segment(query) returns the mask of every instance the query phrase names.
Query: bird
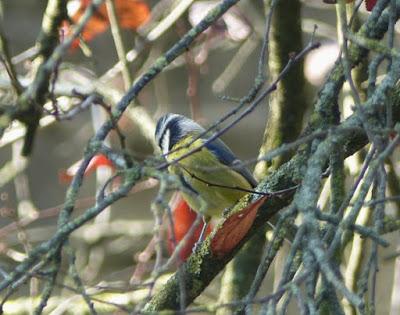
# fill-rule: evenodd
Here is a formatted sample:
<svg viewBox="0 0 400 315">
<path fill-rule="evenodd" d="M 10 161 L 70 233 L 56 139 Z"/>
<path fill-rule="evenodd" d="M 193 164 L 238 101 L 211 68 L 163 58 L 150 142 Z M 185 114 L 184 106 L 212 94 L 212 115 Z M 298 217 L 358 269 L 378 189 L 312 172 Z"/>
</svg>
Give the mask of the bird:
<svg viewBox="0 0 400 315">
<path fill-rule="evenodd" d="M 194 121 L 180 114 L 167 113 L 158 120 L 155 132 L 155 140 L 169 164 L 168 171 L 178 177 L 184 188 L 181 192 L 184 199 L 192 209 L 203 216 L 204 222 L 208 223 L 212 217 L 221 217 L 225 210 L 232 207 L 245 195 L 250 192 L 257 186 L 257 182 L 250 172 L 223 141 L 217 138 L 210 142 L 206 142 L 210 135 L 202 126 Z M 207 228 L 205 223 L 203 229 Z"/>
</svg>

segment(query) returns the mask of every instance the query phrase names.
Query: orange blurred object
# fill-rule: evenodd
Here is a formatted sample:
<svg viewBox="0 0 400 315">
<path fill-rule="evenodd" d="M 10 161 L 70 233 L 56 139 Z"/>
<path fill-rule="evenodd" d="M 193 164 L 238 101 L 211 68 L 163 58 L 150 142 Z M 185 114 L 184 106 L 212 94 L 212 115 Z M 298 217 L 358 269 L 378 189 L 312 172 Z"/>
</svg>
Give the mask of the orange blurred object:
<svg viewBox="0 0 400 315">
<path fill-rule="evenodd" d="M 84 173 L 84 177 L 90 174 L 96 170 L 98 168 L 103 166 L 112 168 L 114 170 L 115 168 L 112 162 L 105 155 L 101 154 L 98 154 L 93 157 L 89 163 L 89 164 Z M 66 170 L 63 170 L 59 172 L 59 178 L 60 182 L 65 183 L 70 183 L 73 178 L 76 174 L 82 161 L 83 160 L 80 160 L 76 162 Z"/>
<path fill-rule="evenodd" d="M 114 3 L 118 18 L 119 25 L 123 29 L 135 30 L 149 19 L 150 15 L 150 11 L 149 7 L 145 1 L 137 0 L 114 0 Z M 90 19 L 84 28 L 81 34 L 81 37 L 84 41 L 89 42 L 98 35 L 107 30 L 110 25 L 106 6 L 103 2 L 99 7 L 97 11 Z M 73 23 L 77 23 L 84 13 L 87 7 L 91 4 L 92 0 L 80 0 L 80 5 L 76 11 L 71 14 L 71 19 Z M 79 40 L 75 40 L 70 48 L 77 48 L 79 45 Z M 68 35 L 69 27 L 62 27 Z"/>
<path fill-rule="evenodd" d="M 187 234 L 197 217 L 197 213 L 191 209 L 183 198 L 180 193 L 176 192 L 173 196 L 171 200 L 171 206 L 173 218 L 174 226 L 174 232 L 177 245 L 184 237 Z M 192 248 L 198 240 L 202 229 L 205 222 L 201 222 L 203 223 L 199 224 L 192 236 L 188 241 L 186 245 L 182 249 L 179 255 L 182 261 L 184 261 L 189 257 L 192 252 Z M 172 236 L 171 225 L 168 228 L 168 249 L 171 255 L 172 254 L 176 246 L 172 240 Z M 209 224 L 206 231 L 206 235 L 210 234 L 212 230 L 211 224 Z"/>
<path fill-rule="evenodd" d="M 254 221 L 258 211 L 259 207 L 263 204 L 267 197 L 268 196 L 264 196 L 246 207 L 242 210 L 232 215 L 225 220 L 220 228 L 219 228 L 211 241 L 211 250 L 215 256 L 222 257 L 229 253 L 234 249 L 247 233 L 251 227 Z"/>
</svg>

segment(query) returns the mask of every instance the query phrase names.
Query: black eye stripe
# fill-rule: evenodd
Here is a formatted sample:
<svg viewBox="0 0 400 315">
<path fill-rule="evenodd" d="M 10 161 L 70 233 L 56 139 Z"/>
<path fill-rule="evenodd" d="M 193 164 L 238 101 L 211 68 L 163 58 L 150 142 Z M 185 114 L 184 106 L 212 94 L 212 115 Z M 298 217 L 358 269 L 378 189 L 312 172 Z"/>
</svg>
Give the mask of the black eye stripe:
<svg viewBox="0 0 400 315">
<path fill-rule="evenodd" d="M 164 117 L 159 123 L 156 128 L 156 135 L 160 130 L 161 132 L 160 136 L 158 139 L 158 146 L 163 150 L 162 146 L 163 140 L 166 135 L 167 131 L 169 131 L 169 138 L 170 136 L 168 150 L 172 150 L 171 149 L 176 143 L 179 139 L 179 137 L 181 130 L 179 123 L 179 121 L 180 117 Z"/>
<path fill-rule="evenodd" d="M 169 141 L 169 145 L 168 150 L 171 150 L 174 145 L 179 141 L 181 137 L 181 133 L 180 118 L 178 117 L 174 117 L 174 118 L 170 120 L 167 126 L 170 132 L 169 133 L 169 137 L 170 137 Z"/>
<path fill-rule="evenodd" d="M 166 133 L 169 128 L 166 126 L 162 132 L 162 133 L 159 139 L 158 144 L 160 148 L 161 148 L 161 147 L 163 140 L 164 137 Z"/>
<path fill-rule="evenodd" d="M 158 141 L 158 145 L 161 149 L 162 141 L 169 127 L 169 122 L 166 122 L 168 118 L 169 117 L 163 116 L 165 117 L 160 118 L 159 122 L 157 123 L 156 130 L 155 134 L 157 135 L 159 134 Z M 163 133 L 160 134 L 160 131 L 161 132 Z"/>
</svg>

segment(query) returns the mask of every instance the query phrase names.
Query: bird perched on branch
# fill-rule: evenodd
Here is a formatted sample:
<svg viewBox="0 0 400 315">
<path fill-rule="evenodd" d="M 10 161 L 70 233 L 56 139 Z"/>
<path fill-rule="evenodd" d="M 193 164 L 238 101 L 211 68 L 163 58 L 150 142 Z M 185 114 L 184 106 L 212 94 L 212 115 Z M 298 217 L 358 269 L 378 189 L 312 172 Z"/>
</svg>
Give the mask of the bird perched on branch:
<svg viewBox="0 0 400 315">
<path fill-rule="evenodd" d="M 155 139 L 169 164 L 169 171 L 179 177 L 185 188 L 182 192 L 183 197 L 192 209 L 201 214 L 207 223 L 211 217 L 221 217 L 224 210 L 231 207 L 242 197 L 253 190 L 257 183 L 252 175 L 221 139 L 216 139 L 208 143 L 205 142 L 210 135 L 205 133 L 205 129 L 193 120 L 181 115 L 169 113 L 160 118 L 156 126 Z"/>
</svg>

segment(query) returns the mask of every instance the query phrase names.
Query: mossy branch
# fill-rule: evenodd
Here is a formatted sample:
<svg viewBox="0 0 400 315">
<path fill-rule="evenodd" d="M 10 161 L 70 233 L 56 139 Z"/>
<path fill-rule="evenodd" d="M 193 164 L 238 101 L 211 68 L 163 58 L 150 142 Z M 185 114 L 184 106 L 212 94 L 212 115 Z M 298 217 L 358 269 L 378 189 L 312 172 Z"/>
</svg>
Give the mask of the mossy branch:
<svg viewBox="0 0 400 315">
<path fill-rule="evenodd" d="M 209 240 L 204 243 L 200 250 L 193 254 L 184 266 L 188 280 L 185 283 L 188 304 L 194 300 L 204 289 L 241 247 L 272 216 L 282 208 L 288 205 L 291 201 L 290 196 L 283 199 L 274 197 L 267 200 L 259 212 L 251 230 L 238 246 L 225 257 L 219 258 L 213 256 L 209 248 Z M 344 82 L 344 71 L 341 63 L 337 62 L 327 81 L 319 95 L 312 118 L 307 129 L 309 131 L 334 123 L 337 119 L 337 115 L 331 108 L 336 108 L 337 96 Z M 261 182 L 258 188 L 261 191 L 273 191 L 291 187 L 302 181 L 305 169 L 306 162 L 310 153 L 303 148 L 288 162 L 283 165 Z M 330 136 L 335 143 L 342 146 L 344 151 L 344 156 L 348 156 L 355 152 L 367 143 L 366 134 L 349 130 L 362 129 L 362 124 L 357 114 L 353 115 L 340 124 L 335 133 Z M 178 309 L 179 293 L 179 284 L 176 274 L 168 282 L 153 298 L 145 307 L 145 312 L 152 312 L 167 309 Z M 381 38 L 388 26 L 388 11 L 381 15 L 377 14 L 371 16 L 360 30 L 361 34 L 375 38 Z M 368 51 L 354 45 L 350 50 L 350 63 L 353 68 Z M 340 283 L 330 274 L 327 281 L 341 290 L 356 305 L 361 306 L 360 301 Z M 384 98 L 388 90 L 393 87 L 393 83 L 397 75 L 391 72 L 387 81 L 388 85 L 380 87 L 374 95 L 375 99 Z M 319 183 L 311 182 L 309 177 L 307 189 L 314 195 L 318 192 L 318 187 Z M 320 167 L 326 167 L 331 149 L 325 144 L 324 158 Z M 365 106 L 372 111 L 377 111 L 372 99 Z M 324 258 L 317 256 L 322 262 Z M 400 13 L 400 8 L 396 14 Z"/>
<path fill-rule="evenodd" d="M 136 98 L 140 91 L 177 57 L 186 51 L 198 35 L 202 33 L 224 13 L 239 0 L 224 0 L 206 15 L 204 19 L 187 33 L 170 49 L 161 57 L 157 59 L 151 68 L 138 79 L 113 109 L 112 118 L 103 124 L 96 134 L 89 142 L 82 162 L 67 192 L 64 206 L 59 215 L 57 232 L 50 240 L 41 244 L 32 250 L 27 258 L 0 282 L 0 291 L 12 287 L 13 282 L 20 284 L 19 279 L 30 276 L 29 271 L 39 260 L 48 263 L 51 256 L 57 253 L 72 232 L 96 216 L 108 206 L 126 195 L 132 187 L 142 176 L 140 167 L 135 164 L 131 166 L 130 171 L 124 173 L 125 182 L 119 189 L 99 200 L 95 206 L 87 210 L 81 215 L 74 219 L 70 220 L 77 198 L 79 189 L 83 181 L 83 174 L 91 159 L 101 148 L 101 143 L 113 128 L 131 102 Z M 49 78 L 53 70 L 65 53 L 72 42 L 80 33 L 83 27 L 102 0 L 94 0 L 75 29 L 72 36 L 66 40 L 56 48 L 48 59 L 40 67 L 34 82 L 21 97 L 27 101 L 38 96 L 38 92 L 43 83 L 43 78 Z M 64 2 L 53 2 L 60 4 Z"/>
</svg>

